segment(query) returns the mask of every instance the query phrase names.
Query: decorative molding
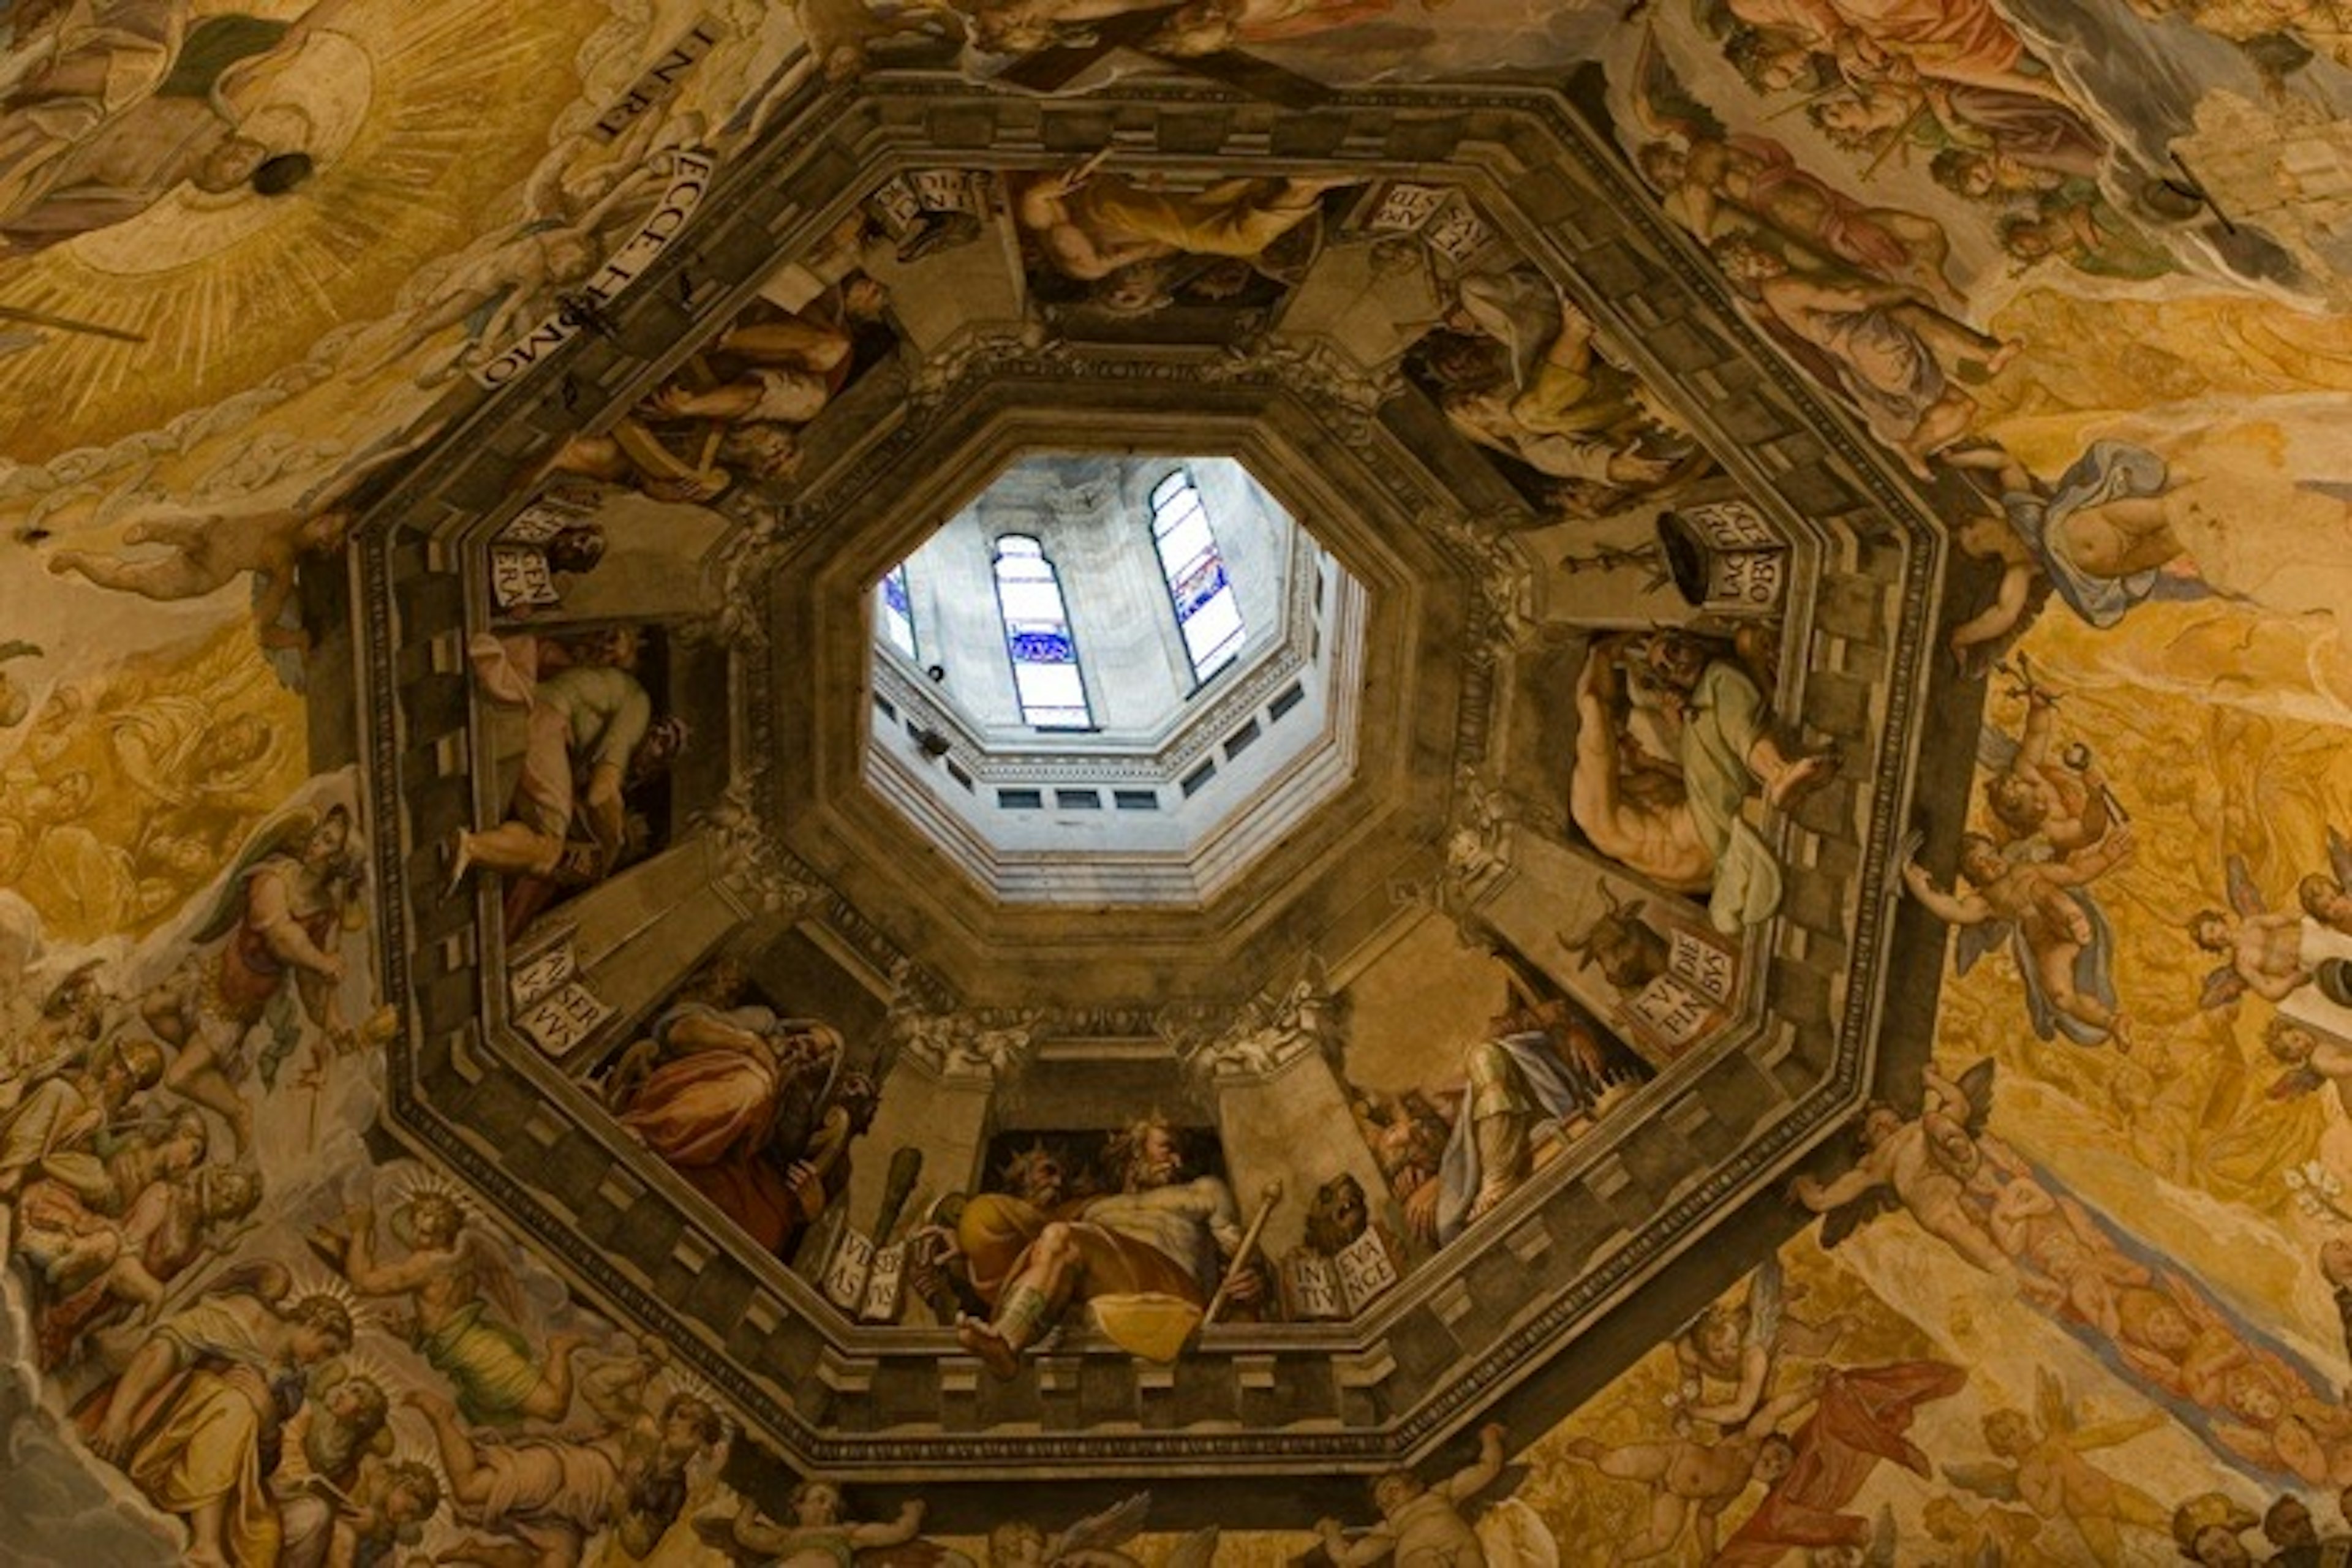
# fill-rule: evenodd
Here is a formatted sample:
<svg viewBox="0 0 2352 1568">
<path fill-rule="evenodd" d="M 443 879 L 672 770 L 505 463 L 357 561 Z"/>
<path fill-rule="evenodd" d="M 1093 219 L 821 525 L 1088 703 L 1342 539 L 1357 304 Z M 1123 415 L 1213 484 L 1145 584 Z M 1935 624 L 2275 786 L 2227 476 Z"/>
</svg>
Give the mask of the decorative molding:
<svg viewBox="0 0 2352 1568">
<path fill-rule="evenodd" d="M 1247 1000 L 1217 1028 L 1203 1027 L 1199 1009 L 1167 1012 L 1159 1021 L 1159 1030 L 1190 1076 L 1217 1086 L 1273 1079 L 1307 1057 L 1317 1056 L 1337 1062 L 1344 1041 L 1339 1028 L 1342 1003 L 1330 988 L 1327 971 L 1319 959 L 1310 952 L 1302 962 L 1297 978 L 1284 989 L 1264 991 Z"/>
<path fill-rule="evenodd" d="M 715 881 L 738 891 L 752 910 L 761 914 L 798 916 L 824 900 L 831 891 L 807 868 L 775 846 L 755 807 L 755 790 L 749 778 L 739 775 L 730 783 L 719 805 L 695 816 L 693 825 L 705 831 L 717 858 Z"/>
<path fill-rule="evenodd" d="M 1005 1089 L 1015 1083 L 1034 1058 L 1042 1035 L 1038 1026 L 1044 1015 L 1041 1009 L 963 1011 L 932 1011 L 908 990 L 893 996 L 886 1025 L 888 1065 L 907 1064 L 936 1080 Z"/>
</svg>

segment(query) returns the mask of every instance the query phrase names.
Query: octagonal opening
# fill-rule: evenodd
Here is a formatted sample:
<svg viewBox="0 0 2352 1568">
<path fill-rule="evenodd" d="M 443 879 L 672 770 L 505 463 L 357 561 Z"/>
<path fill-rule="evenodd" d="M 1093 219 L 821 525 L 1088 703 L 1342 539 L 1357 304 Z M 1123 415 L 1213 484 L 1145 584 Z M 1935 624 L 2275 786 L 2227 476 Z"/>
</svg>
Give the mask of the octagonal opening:
<svg viewBox="0 0 2352 1568">
<path fill-rule="evenodd" d="M 1240 462 L 1225 456 L 1046 452 L 1020 457 L 873 585 L 866 784 L 1003 902 L 1199 905 L 1351 777 L 1364 633 L 1364 592 L 1311 531 Z"/>
</svg>

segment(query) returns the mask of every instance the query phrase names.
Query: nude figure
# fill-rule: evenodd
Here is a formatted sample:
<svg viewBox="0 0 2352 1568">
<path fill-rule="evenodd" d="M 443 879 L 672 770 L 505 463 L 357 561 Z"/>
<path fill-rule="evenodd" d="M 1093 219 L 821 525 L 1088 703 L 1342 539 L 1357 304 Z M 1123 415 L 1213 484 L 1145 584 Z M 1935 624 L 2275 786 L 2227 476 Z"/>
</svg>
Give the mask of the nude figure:
<svg viewBox="0 0 2352 1568">
<path fill-rule="evenodd" d="M 1968 1178 L 1975 1173 L 1974 1144 L 1966 1125 L 1973 1111 L 1965 1091 L 1930 1067 L 1923 1068 L 1927 1095 L 1919 1117 L 1906 1121 L 1884 1103 L 1872 1108 L 1864 1121 L 1864 1152 L 1854 1169 L 1826 1184 L 1802 1174 L 1790 1184 L 1791 1196 L 1815 1213 L 1827 1213 L 1885 1187 L 1921 1226 L 1978 1268 L 2007 1278 L 2012 1268 L 1968 1194 Z"/>
<path fill-rule="evenodd" d="M 2053 756 L 2053 727 L 2057 697 L 2029 682 L 2021 691 L 2028 704 L 2026 721 L 2009 765 L 1987 783 L 1987 800 L 2000 836 L 2011 844 L 2040 839 L 2062 860 L 2099 845 L 2122 818 L 2106 780 L 2084 746 L 2072 745 Z"/>
<path fill-rule="evenodd" d="M 2235 918 L 2217 910 L 2203 910 L 2189 920 L 2189 932 L 2198 948 L 2226 957 L 2230 970 L 2243 988 L 2270 1002 L 2282 1002 L 2315 979 L 2318 969 L 2304 957 L 2304 916 L 2298 911 L 2259 912 Z"/>
<path fill-rule="evenodd" d="M 2074 891 L 2131 858 L 2137 844 L 2127 824 L 2105 835 L 2096 846 L 2061 861 L 2007 860 L 1988 838 L 1975 833 L 1962 836 L 1960 873 L 1974 888 L 1966 893 L 1940 890 L 1916 861 L 1906 862 L 1901 872 L 1905 887 L 1929 911 L 1948 924 L 1967 927 L 2000 921 L 2014 922 L 2044 994 L 2053 1009 L 2114 1038 L 2120 1048 L 2129 1048 L 2128 1024 L 2123 1014 L 2077 984 L 2077 962 L 2094 939 L 2094 927 Z"/>
<path fill-rule="evenodd" d="M 1609 1449 L 1590 1437 L 1576 1437 L 1567 1445 L 1570 1454 L 1612 1478 L 1638 1482 L 1650 1489 L 1651 1507 L 1647 1528 L 1621 1544 L 1612 1561 L 1618 1564 L 1653 1560 L 1672 1552 L 1687 1523 L 1692 1524 L 1702 1562 L 1715 1558 L 1717 1519 L 1756 1481 L 1769 1487 L 1788 1472 L 1795 1458 L 1794 1444 L 1774 1428 L 1783 1420 L 1819 1396 L 1819 1381 L 1760 1405 L 1739 1430 L 1711 1444 L 1685 1437 L 1664 1443 L 1630 1444 Z"/>
<path fill-rule="evenodd" d="M 2163 1425 L 2166 1417 L 2155 1411 L 2129 1420 L 2077 1427 L 2069 1408 L 2054 1403 L 2045 1390 L 2041 1427 L 2021 1410 L 1996 1409 L 1983 1417 L 1982 1429 L 1988 1448 L 2014 1469 L 2009 1479 L 2017 1497 L 2043 1520 L 2070 1520 L 2095 1562 L 2109 1565 L 2124 1561 L 2123 1527 L 2161 1531 L 2168 1526 L 2170 1513 L 2146 1494 L 2090 1463 L 2084 1456 L 2090 1449 L 2117 1446 Z"/>
<path fill-rule="evenodd" d="M 307 647 L 307 633 L 276 624 L 294 593 L 294 570 L 302 557 L 330 555 L 341 548 L 352 516 L 341 509 L 317 510 L 299 504 L 238 515 L 182 511 L 155 516 L 132 525 L 123 535 L 126 545 L 159 544 L 166 553 L 136 559 L 65 549 L 51 554 L 47 570 L 58 575 L 77 574 L 97 586 L 164 603 L 210 595 L 249 572 L 266 574 L 269 581 L 252 606 L 257 633 L 264 647 Z"/>
<path fill-rule="evenodd" d="M 1326 1518 L 1316 1525 L 1327 1555 L 1337 1568 L 1358 1568 L 1391 1559 L 1397 1568 L 1442 1568 L 1445 1565 L 1482 1563 L 1485 1559 L 1479 1538 L 1461 1514 L 1461 1506 L 1500 1477 L 1504 1461 L 1504 1427 L 1491 1423 L 1481 1429 L 1479 1459 L 1436 1486 L 1426 1486 L 1409 1469 L 1396 1469 L 1377 1477 L 1371 1483 L 1372 1498 L 1383 1519 L 1350 1542 L 1339 1521 Z"/>
</svg>

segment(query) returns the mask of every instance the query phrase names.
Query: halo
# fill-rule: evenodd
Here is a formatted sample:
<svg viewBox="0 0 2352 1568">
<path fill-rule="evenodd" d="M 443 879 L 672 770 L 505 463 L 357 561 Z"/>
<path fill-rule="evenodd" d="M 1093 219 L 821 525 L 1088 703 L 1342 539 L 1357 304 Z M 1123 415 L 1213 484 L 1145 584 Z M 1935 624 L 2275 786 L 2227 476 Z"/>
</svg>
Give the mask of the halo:
<svg viewBox="0 0 2352 1568">
<path fill-rule="evenodd" d="M 364 1305 L 357 1290 L 341 1275 L 318 1269 L 315 1266 L 306 1265 L 299 1269 L 289 1268 L 289 1284 L 286 1300 L 291 1300 L 308 1297 L 324 1295 L 335 1300 L 344 1310 L 350 1319 L 354 1344 L 361 1331 L 374 1326 L 375 1312 Z"/>
</svg>

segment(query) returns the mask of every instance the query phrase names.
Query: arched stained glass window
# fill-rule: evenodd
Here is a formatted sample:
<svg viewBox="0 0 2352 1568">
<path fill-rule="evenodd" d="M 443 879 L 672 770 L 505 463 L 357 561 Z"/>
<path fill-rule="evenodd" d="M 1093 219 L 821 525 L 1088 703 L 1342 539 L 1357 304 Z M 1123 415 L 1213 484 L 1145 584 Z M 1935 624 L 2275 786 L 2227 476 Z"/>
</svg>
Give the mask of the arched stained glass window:
<svg viewBox="0 0 2352 1568">
<path fill-rule="evenodd" d="M 918 645 L 913 619 L 907 566 L 902 563 L 883 579 L 877 589 L 877 619 L 887 641 L 910 660 L 918 658 Z"/>
<path fill-rule="evenodd" d="M 994 569 L 1001 614 L 1024 721 L 1039 729 L 1084 729 L 1093 725 L 1084 682 L 1056 571 L 1034 537 L 1007 533 L 997 540 Z"/>
<path fill-rule="evenodd" d="M 1245 632 L 1240 608 L 1199 492 L 1187 471 L 1180 468 L 1168 475 L 1151 491 L 1153 539 L 1176 618 L 1197 681 L 1204 683 L 1239 655 Z"/>
</svg>

